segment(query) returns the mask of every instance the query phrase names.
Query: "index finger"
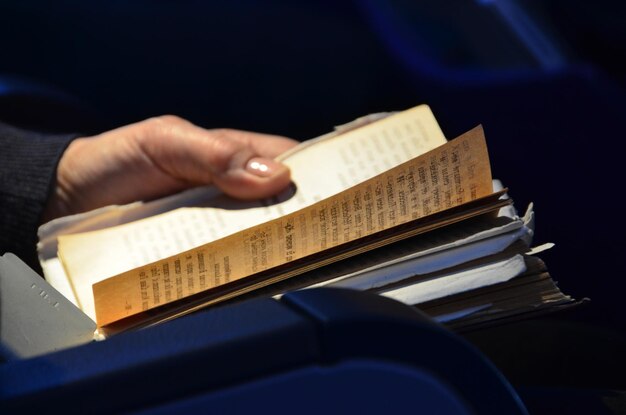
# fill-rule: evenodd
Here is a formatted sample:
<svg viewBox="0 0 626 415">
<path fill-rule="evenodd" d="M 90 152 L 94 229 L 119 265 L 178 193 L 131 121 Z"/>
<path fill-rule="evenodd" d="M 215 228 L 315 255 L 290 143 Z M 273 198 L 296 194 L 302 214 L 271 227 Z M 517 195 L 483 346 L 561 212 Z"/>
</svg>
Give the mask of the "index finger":
<svg viewBox="0 0 626 415">
<path fill-rule="evenodd" d="M 221 130 L 223 134 L 228 136 L 233 139 L 240 140 L 246 144 L 251 149 L 260 156 L 270 158 L 274 158 L 297 145 L 299 142 L 295 140 L 282 136 L 238 130 Z"/>
</svg>

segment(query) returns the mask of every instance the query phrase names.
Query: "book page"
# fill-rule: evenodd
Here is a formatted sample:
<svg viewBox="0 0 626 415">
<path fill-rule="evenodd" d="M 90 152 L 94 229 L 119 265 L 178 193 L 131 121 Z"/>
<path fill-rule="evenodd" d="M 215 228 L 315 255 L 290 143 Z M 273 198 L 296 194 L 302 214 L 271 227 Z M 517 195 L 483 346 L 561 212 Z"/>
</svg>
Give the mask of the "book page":
<svg viewBox="0 0 626 415">
<path fill-rule="evenodd" d="M 42 265 L 48 258 L 57 258 L 57 238 L 62 235 L 94 231 L 124 224 L 165 213 L 178 208 L 196 206 L 209 206 L 220 207 L 218 199 L 222 193 L 219 189 L 210 185 L 191 188 L 175 194 L 148 201 L 138 201 L 123 205 L 111 205 L 85 212 L 57 218 L 41 225 L 38 230 L 38 251 Z M 391 116 L 395 112 L 381 112 L 367 115 L 347 123 L 334 127 L 334 131 L 306 141 L 279 155 L 276 160 L 285 160 L 295 153 L 304 151 L 309 147 L 317 144 L 321 141 L 328 141 L 332 138 Z M 427 107 L 423 106 L 420 110 L 425 116 L 421 123 L 426 129 L 431 123 L 434 128 L 425 135 L 434 137 L 443 136 Z M 257 207 L 262 205 L 258 201 L 242 207 Z M 269 204 L 273 201 L 269 200 L 264 204 Z M 433 122 L 425 122 L 430 118 Z"/>
<path fill-rule="evenodd" d="M 318 284 L 318 286 L 329 286 L 351 288 L 361 290 L 367 290 L 398 282 L 417 275 L 423 275 L 449 268 L 490 255 L 500 252 L 527 234 L 527 229 L 522 227 L 514 231 L 458 246 L 450 243 L 446 249 L 438 250 L 438 252 L 420 252 L 392 261 L 377 263 L 350 275 L 346 275 L 327 282 Z"/>
<path fill-rule="evenodd" d="M 482 129 L 479 127 L 452 141 L 355 186 L 303 209 L 199 247 L 124 273 L 95 284 L 93 288 L 98 326 L 102 327 L 124 318 L 260 273 L 393 228 L 492 194 L 492 181 L 488 155 Z"/>
<path fill-rule="evenodd" d="M 414 305 L 440 298 L 507 281 L 521 274 L 526 271 L 526 264 L 522 254 L 516 254 L 509 258 L 447 275 L 443 275 L 424 281 L 388 290 L 382 290 L 379 294 L 410 305 Z"/>
<path fill-rule="evenodd" d="M 81 309 L 95 319 L 92 284 L 109 277 L 218 239 L 246 228 L 277 218 L 340 192 L 357 183 L 372 177 L 392 167 L 443 144 L 446 140 L 428 106 L 422 105 L 360 128 L 310 144 L 304 143 L 282 160 L 291 170 L 292 180 L 296 186 L 277 198 L 256 202 L 243 202 L 234 200 L 214 190 L 208 200 L 212 206 L 183 208 L 142 220 L 97 231 L 59 236 L 58 254 L 72 283 Z"/>
<path fill-rule="evenodd" d="M 394 246 L 388 246 L 381 252 L 369 252 L 366 258 L 354 258 L 344 262 L 344 266 L 334 266 L 332 270 L 318 270 L 325 273 L 324 280 L 308 287 L 325 286 L 345 287 L 362 290 L 367 290 L 403 280 L 414 275 L 429 273 L 500 252 L 518 240 L 530 247 L 533 233 L 532 224 L 532 206 L 529 207 L 524 218 L 520 218 L 511 204 L 499 210 L 498 216 L 484 216 L 426 234 Z M 350 270 L 351 261 L 359 263 Z M 500 183 L 494 180 L 494 192 Z M 537 248 L 533 248 L 525 253 L 529 254 Z M 498 191 L 505 189 L 499 186 Z"/>
</svg>

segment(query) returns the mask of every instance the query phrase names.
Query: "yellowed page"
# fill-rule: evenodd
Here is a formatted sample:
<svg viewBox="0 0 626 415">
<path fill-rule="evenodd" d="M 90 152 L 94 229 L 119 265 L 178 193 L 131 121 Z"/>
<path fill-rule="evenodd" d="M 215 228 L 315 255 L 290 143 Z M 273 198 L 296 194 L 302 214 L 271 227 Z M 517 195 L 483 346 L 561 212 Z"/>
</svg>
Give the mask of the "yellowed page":
<svg viewBox="0 0 626 415">
<path fill-rule="evenodd" d="M 346 190 L 303 209 L 231 235 L 216 241 L 102 281 L 93 286 L 98 326 L 105 326 L 116 321 L 186 297 L 326 250 L 465 203 L 492 194 L 492 182 L 488 156 L 482 128 L 476 128 L 457 139 Z"/>
<path fill-rule="evenodd" d="M 59 236 L 59 253 L 82 310 L 95 320 L 92 290 L 93 284 L 106 278 L 215 240 L 249 227 L 295 211 L 337 193 L 446 142 L 445 138 L 428 106 L 421 105 L 352 131 L 311 144 L 304 142 L 298 150 L 292 152 L 282 161 L 290 167 L 293 181 L 297 187 L 294 196 L 282 202 L 266 201 L 256 203 L 240 202 L 218 195 L 213 200 L 216 207 L 182 208 L 150 218 L 98 231 Z"/>
</svg>

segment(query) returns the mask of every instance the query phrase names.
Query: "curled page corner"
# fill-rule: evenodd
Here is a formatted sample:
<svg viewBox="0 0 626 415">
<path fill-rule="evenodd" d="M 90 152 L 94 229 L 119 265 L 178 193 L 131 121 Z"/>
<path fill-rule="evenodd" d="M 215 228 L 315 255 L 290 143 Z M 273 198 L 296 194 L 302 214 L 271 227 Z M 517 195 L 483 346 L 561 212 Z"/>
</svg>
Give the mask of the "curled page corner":
<svg viewBox="0 0 626 415">
<path fill-rule="evenodd" d="M 544 244 L 531 248 L 526 254 L 530 255 L 534 255 L 547 250 L 550 249 L 556 245 L 553 243 L 544 243 Z"/>
</svg>

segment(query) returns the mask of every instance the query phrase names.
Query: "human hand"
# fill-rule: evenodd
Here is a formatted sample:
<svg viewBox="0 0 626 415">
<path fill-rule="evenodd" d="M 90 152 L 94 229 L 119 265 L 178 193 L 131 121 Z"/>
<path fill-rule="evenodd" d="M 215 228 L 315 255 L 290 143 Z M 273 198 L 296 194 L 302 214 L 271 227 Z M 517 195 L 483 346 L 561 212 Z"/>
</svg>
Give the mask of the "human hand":
<svg viewBox="0 0 626 415">
<path fill-rule="evenodd" d="M 65 215 L 77 213 L 112 204 L 123 204 L 138 200 L 147 200 L 171 194 L 198 185 L 214 184 L 227 194 L 240 199 L 255 199 L 273 195 L 285 188 L 290 182 L 289 169 L 272 159 L 297 144 L 294 140 L 277 136 L 227 129 L 206 130 L 176 116 L 163 116 L 150 119 L 106 132 L 96 136 L 76 139 L 67 148 L 58 165 L 56 185 L 50 197 L 42 219 L 46 221 Z"/>
</svg>

